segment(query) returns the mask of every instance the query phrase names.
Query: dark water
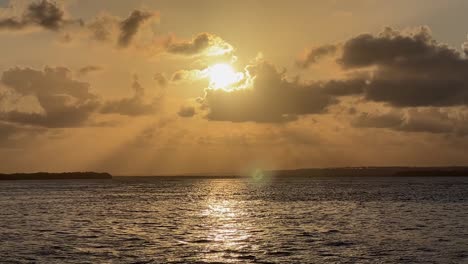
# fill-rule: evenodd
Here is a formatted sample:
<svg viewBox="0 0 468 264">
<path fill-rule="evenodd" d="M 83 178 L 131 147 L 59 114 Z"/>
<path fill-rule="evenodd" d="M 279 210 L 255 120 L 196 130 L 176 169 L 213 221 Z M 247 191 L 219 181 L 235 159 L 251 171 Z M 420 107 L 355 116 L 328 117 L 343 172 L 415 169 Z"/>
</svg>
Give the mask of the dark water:
<svg viewBox="0 0 468 264">
<path fill-rule="evenodd" d="M 7 263 L 468 263 L 468 178 L 331 178 L 327 179 L 301 178 L 270 181 L 262 180 L 257 182 L 238 179 L 211 179 L 117 178 L 111 181 L 88 181 L 0 182 L 0 263 Z"/>
</svg>

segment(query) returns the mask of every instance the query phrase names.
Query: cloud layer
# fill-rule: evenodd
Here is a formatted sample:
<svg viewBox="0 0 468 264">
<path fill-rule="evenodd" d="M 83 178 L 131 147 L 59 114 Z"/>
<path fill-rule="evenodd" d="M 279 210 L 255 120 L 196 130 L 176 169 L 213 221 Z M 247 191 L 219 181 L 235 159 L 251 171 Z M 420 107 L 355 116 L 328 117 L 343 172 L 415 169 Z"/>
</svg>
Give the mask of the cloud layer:
<svg viewBox="0 0 468 264">
<path fill-rule="evenodd" d="M 76 23 L 80 24 L 84 23 L 80 20 L 71 20 L 66 18 L 64 10 L 55 3 L 48 0 L 42 0 L 42 1 L 30 3 L 25 11 L 22 16 L 18 17 L 7 17 L 0 20 L 0 30 L 4 30 L 17 31 L 26 29 L 32 27 L 39 27 L 48 30 L 57 31 L 61 29 L 67 25 Z"/>
<path fill-rule="evenodd" d="M 102 113 L 109 114 L 117 114 L 129 116 L 136 116 L 154 114 L 156 110 L 159 100 L 156 98 L 150 102 L 146 102 L 148 98 L 145 98 L 145 89 L 141 86 L 136 77 L 135 78 L 132 87 L 134 91 L 134 95 L 132 97 L 119 99 L 114 101 L 109 101 L 104 104 L 101 110 Z"/>
<path fill-rule="evenodd" d="M 9 109 L 0 111 L 0 122 L 4 121 L 17 124 L 54 128 L 77 127 L 85 126 L 89 125 L 91 116 L 98 113 L 109 114 L 116 114 L 128 116 L 134 116 L 147 115 L 155 112 L 157 106 L 161 98 L 153 98 L 150 96 L 145 96 L 144 89 L 135 79 L 133 86 L 134 94 L 132 97 L 115 100 L 104 100 L 90 91 L 90 84 L 85 82 L 74 80 L 70 69 L 63 67 L 52 68 L 47 66 L 43 71 L 29 68 L 12 68 L 2 73 L 0 81 L 3 85 L 19 98 L 31 97 L 37 100 L 38 104 L 38 109 L 29 110 L 21 109 L 21 105 L 13 109 Z M 6 100 L 8 96 L 3 96 L 0 105 Z"/>
<path fill-rule="evenodd" d="M 351 121 L 353 126 L 363 128 L 384 128 L 397 131 L 410 132 L 427 132 L 437 134 L 454 134 L 460 136 L 464 136 L 468 134 L 468 124 L 467 126 L 468 116 L 464 113 L 459 113 L 456 115 L 447 111 L 442 111 L 439 109 L 410 109 L 405 111 L 394 110 L 386 113 L 361 113 Z"/>
<path fill-rule="evenodd" d="M 117 47 L 124 48 L 128 47 L 133 43 L 136 36 L 144 24 L 153 18 L 158 17 L 158 12 L 151 11 L 133 10 L 126 19 L 106 14 L 102 14 L 87 21 L 79 19 L 68 18 L 65 10 L 54 1 L 45 0 L 31 2 L 26 8 L 21 16 L 7 16 L 0 19 L 0 31 L 25 31 L 32 28 L 38 28 L 51 31 L 63 33 L 61 40 L 67 42 L 86 36 L 91 39 L 103 42 L 115 42 Z M 66 27 L 72 25 L 77 25 L 80 27 Z"/>
<path fill-rule="evenodd" d="M 155 15 L 154 13 L 137 10 L 134 10 L 129 16 L 129 17 L 122 21 L 119 26 L 120 30 L 120 34 L 118 40 L 118 45 L 121 47 L 125 47 L 129 46 L 135 35 L 138 31 L 141 25 Z"/>
<path fill-rule="evenodd" d="M 197 35 L 190 40 L 182 41 L 176 41 L 170 38 L 166 45 L 166 51 L 169 53 L 183 55 L 188 56 L 199 55 L 203 53 L 210 56 L 218 56 L 223 55 L 229 53 L 233 51 L 233 47 L 228 43 L 219 37 L 213 34 L 204 32 Z"/>
<path fill-rule="evenodd" d="M 247 67 L 246 73 L 253 81 L 251 87 L 232 91 L 216 90 L 207 89 L 205 97 L 202 102 L 203 106 L 209 109 L 207 118 L 211 120 L 223 121 L 242 122 L 250 121 L 257 122 L 285 122 L 297 119 L 298 115 L 323 113 L 328 106 L 337 103 L 336 99 L 324 91 L 332 88 L 328 85 L 341 85 L 337 83 L 324 84 L 316 83 L 308 85 L 302 84 L 296 81 L 290 81 L 285 78 L 285 74 L 280 72 L 272 65 L 266 62 L 259 62 L 258 64 Z"/>
<path fill-rule="evenodd" d="M 424 27 L 412 32 L 402 32 L 389 28 L 376 35 L 368 34 L 362 34 L 348 40 L 342 46 L 342 53 L 337 61 L 345 71 L 359 70 L 361 74 L 353 78 L 365 80 L 366 85 L 360 86 L 351 86 L 346 90 L 342 91 L 344 95 L 354 94 L 361 95 L 368 101 L 382 102 L 397 107 L 442 107 L 468 105 L 468 77 L 466 73 L 468 69 L 468 60 L 456 50 L 433 39 L 428 28 Z M 363 77 L 362 72 L 367 72 L 367 76 Z"/>
<path fill-rule="evenodd" d="M 66 68 L 52 68 L 46 67 L 44 71 L 40 71 L 28 68 L 13 68 L 4 72 L 1 78 L 1 82 L 18 94 L 22 96 L 34 96 L 38 101 L 41 108 L 42 112 L 24 112 L 16 110 L 0 113 L 0 117 L 4 120 L 16 123 L 49 127 L 69 127 L 78 126 L 87 120 L 89 116 L 99 105 L 98 98 L 89 91 L 90 85 L 86 83 L 71 79 L 71 71 Z"/>
</svg>

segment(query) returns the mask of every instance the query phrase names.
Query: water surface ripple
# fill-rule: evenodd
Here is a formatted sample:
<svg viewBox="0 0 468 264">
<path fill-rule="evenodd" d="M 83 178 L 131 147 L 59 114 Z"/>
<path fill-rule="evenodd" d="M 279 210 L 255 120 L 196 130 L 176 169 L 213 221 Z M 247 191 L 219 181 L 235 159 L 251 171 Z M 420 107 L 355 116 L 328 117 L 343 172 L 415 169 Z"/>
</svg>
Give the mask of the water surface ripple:
<svg viewBox="0 0 468 264">
<path fill-rule="evenodd" d="M 46 181 L 0 182 L 0 263 L 7 263 L 468 263 L 468 178 L 299 178 L 257 182 L 240 179 L 127 178 L 118 177 L 111 181 Z"/>
</svg>

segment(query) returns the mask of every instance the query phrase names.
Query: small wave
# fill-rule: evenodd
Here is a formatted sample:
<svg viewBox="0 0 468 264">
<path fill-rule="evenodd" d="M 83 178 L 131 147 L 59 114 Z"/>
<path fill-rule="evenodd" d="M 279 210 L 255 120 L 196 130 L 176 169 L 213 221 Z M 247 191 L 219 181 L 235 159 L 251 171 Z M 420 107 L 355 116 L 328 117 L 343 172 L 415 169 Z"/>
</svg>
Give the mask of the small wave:
<svg viewBox="0 0 468 264">
<path fill-rule="evenodd" d="M 335 229 L 331 229 L 329 230 L 324 231 L 321 233 L 327 234 L 340 233 L 340 231 Z"/>
<path fill-rule="evenodd" d="M 257 259 L 256 256 L 250 255 L 240 255 L 242 256 L 238 256 L 235 258 L 242 260 L 255 260 Z"/>
<path fill-rule="evenodd" d="M 205 243 L 211 243 L 212 241 L 213 240 L 205 239 L 200 239 L 196 240 L 190 242 L 195 243 L 199 244 L 198 243 L 202 244 Z"/>
<path fill-rule="evenodd" d="M 324 244 L 327 246 L 337 247 L 348 246 L 353 245 L 353 243 L 352 242 L 340 241 L 336 241 L 332 242 L 328 242 Z"/>
<path fill-rule="evenodd" d="M 283 251 L 276 251 L 268 253 L 271 255 L 278 256 L 289 256 L 293 254 L 291 252 Z"/>
</svg>

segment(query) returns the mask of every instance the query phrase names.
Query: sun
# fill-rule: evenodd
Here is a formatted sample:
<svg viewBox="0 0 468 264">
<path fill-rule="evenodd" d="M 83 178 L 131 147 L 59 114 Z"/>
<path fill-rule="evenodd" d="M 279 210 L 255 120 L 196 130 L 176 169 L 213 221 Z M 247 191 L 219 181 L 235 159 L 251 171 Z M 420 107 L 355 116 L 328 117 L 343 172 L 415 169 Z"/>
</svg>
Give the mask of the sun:
<svg viewBox="0 0 468 264">
<path fill-rule="evenodd" d="M 230 90 L 235 89 L 231 86 L 241 81 L 244 77 L 243 73 L 237 72 L 233 69 L 231 65 L 222 63 L 220 64 L 216 64 L 206 69 L 206 74 L 209 79 L 210 83 L 210 88 L 215 90 L 222 89 L 226 90 Z"/>
</svg>

